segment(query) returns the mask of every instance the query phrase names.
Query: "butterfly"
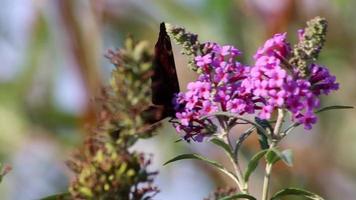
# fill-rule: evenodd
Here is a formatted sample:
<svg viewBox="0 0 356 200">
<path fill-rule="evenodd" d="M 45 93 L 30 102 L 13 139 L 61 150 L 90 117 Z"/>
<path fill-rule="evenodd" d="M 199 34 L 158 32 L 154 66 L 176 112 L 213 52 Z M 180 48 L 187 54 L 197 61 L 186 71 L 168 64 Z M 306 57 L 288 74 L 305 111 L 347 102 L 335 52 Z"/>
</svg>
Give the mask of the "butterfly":
<svg viewBox="0 0 356 200">
<path fill-rule="evenodd" d="M 153 73 L 151 77 L 152 104 L 152 105 L 143 112 L 143 116 L 146 122 L 150 124 L 156 123 L 167 117 L 174 117 L 175 114 L 174 109 L 173 100 L 176 94 L 179 93 L 179 84 L 175 64 L 174 57 L 172 49 L 171 41 L 166 29 L 164 22 L 160 23 L 160 30 L 157 42 L 155 48 L 153 63 Z"/>
<path fill-rule="evenodd" d="M 150 72 L 151 73 L 147 73 L 151 80 L 151 105 L 148 106 L 139 111 L 144 123 L 142 127 L 138 129 L 137 133 L 148 133 L 155 129 L 155 127 L 159 126 L 159 122 L 167 117 L 174 118 L 175 114 L 175 108 L 174 110 L 173 100 L 176 94 L 179 93 L 179 85 L 171 42 L 164 23 L 160 23 L 160 30 L 157 42 L 156 43 L 152 63 L 152 68 Z M 121 128 L 118 127 L 110 133 L 111 137 L 115 139 L 120 138 Z M 151 134 L 142 134 L 145 136 L 149 136 Z"/>
</svg>

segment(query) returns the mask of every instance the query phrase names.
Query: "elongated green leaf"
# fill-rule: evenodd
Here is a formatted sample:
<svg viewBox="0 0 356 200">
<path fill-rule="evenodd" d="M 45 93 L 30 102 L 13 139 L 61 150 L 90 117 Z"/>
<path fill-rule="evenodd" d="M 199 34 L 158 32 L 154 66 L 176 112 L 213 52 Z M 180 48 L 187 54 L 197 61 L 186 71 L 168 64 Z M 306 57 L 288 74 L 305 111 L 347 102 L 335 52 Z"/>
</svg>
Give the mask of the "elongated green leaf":
<svg viewBox="0 0 356 200">
<path fill-rule="evenodd" d="M 213 161 L 200 155 L 196 154 L 183 154 L 179 155 L 169 160 L 162 165 L 166 165 L 176 161 L 187 159 L 194 159 L 203 161 L 208 163 L 217 167 L 221 167 L 221 165 L 215 161 Z"/>
<path fill-rule="evenodd" d="M 259 137 L 259 142 L 261 149 L 268 149 L 269 147 L 267 135 L 266 134 L 265 135 L 266 131 L 262 131 L 258 129 L 257 128 L 257 132 Z M 271 126 L 267 120 L 263 120 L 257 117 L 255 117 L 255 122 L 261 126 L 264 130 L 268 130 L 271 134 L 273 131 L 273 130 Z"/>
<path fill-rule="evenodd" d="M 209 159 L 197 154 L 183 154 L 175 157 L 163 164 L 166 165 L 173 162 L 186 159 L 194 159 L 202 161 L 209 164 L 213 166 L 219 170 L 224 173 L 232 179 L 237 183 L 239 182 L 237 178 L 234 174 L 223 167 L 222 165 L 215 161 Z"/>
<path fill-rule="evenodd" d="M 268 151 L 269 150 L 261 150 L 261 151 L 255 154 L 251 159 L 248 164 L 246 171 L 244 175 L 244 178 L 245 182 L 248 182 L 249 178 L 253 171 L 257 168 L 259 161 Z"/>
<path fill-rule="evenodd" d="M 232 195 L 218 199 L 221 200 L 231 200 L 244 199 L 253 200 L 257 200 L 256 198 L 250 195 L 246 194 L 234 194 L 236 195 Z"/>
<path fill-rule="evenodd" d="M 220 147 L 229 155 L 233 157 L 233 153 L 231 147 L 221 139 L 219 138 L 214 137 L 214 139 L 213 137 L 210 141 L 214 144 Z"/>
<path fill-rule="evenodd" d="M 325 111 L 339 109 L 351 109 L 355 108 L 352 106 L 348 106 L 337 105 L 333 106 L 328 106 L 320 109 L 314 112 L 315 114 L 319 114 Z M 296 122 L 294 123 L 287 128 L 287 129 L 282 132 L 286 133 L 284 134 L 287 135 L 295 128 L 301 125 L 301 123 Z"/>
<path fill-rule="evenodd" d="M 319 113 L 330 110 L 341 109 L 352 109 L 355 107 L 351 106 L 337 105 L 333 105 L 335 106 L 328 106 L 320 109 L 315 112 L 315 113 Z"/>
<path fill-rule="evenodd" d="M 294 188 L 285 188 L 287 189 L 283 189 L 274 194 L 271 200 L 277 200 L 283 197 L 291 195 L 298 196 L 302 196 L 312 200 L 323 200 L 325 199 L 316 194 L 309 191 L 303 190 L 304 189 Z"/>
<path fill-rule="evenodd" d="M 70 200 L 71 198 L 70 199 L 70 194 L 68 192 L 64 192 L 64 193 L 57 194 L 46 197 L 41 199 L 42 200 Z"/>
</svg>

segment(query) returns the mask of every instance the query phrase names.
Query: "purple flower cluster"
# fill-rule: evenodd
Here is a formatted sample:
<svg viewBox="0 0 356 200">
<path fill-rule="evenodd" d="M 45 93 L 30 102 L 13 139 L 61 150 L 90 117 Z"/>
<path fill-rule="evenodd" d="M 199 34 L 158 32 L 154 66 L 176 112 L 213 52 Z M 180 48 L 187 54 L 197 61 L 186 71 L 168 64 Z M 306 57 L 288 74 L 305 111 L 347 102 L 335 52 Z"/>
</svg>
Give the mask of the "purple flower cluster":
<svg viewBox="0 0 356 200">
<path fill-rule="evenodd" d="M 206 53 L 195 58 L 195 62 L 198 68 L 200 74 L 197 81 L 189 83 L 186 92 L 178 94 L 176 100 L 176 116 L 178 121 L 175 125 L 176 129 L 184 134 L 184 138 L 188 140 L 191 139 L 199 141 L 206 135 L 210 133 L 206 127 L 212 127 L 213 125 L 210 119 L 200 119 L 204 116 L 219 111 L 227 111 L 241 115 L 245 113 L 254 113 L 256 103 L 252 101 L 252 95 L 245 92 L 243 87 L 241 87 L 241 81 L 247 77 L 248 68 L 235 60 L 240 55 L 240 51 L 231 45 L 221 46 L 215 43 L 206 43 L 204 48 Z"/>
<path fill-rule="evenodd" d="M 319 107 L 320 102 L 318 97 L 322 94 L 328 94 L 330 91 L 339 89 L 335 77 L 330 74 L 327 68 L 314 63 L 308 65 L 310 73 L 306 78 L 299 76 L 298 71 L 286 63 L 291 52 L 290 46 L 286 39 L 286 33 L 275 35 L 266 41 L 262 47 L 260 47 L 254 56 L 255 61 L 254 66 L 250 67 L 244 65 L 236 61 L 237 56 L 241 54 L 239 50 L 234 47 L 229 45 L 221 46 L 215 43 L 206 43 L 204 49 L 204 54 L 195 57 L 195 63 L 198 68 L 199 76 L 197 81 L 189 83 L 186 92 L 178 94 L 175 101 L 176 105 L 176 116 L 177 120 L 175 124 L 176 129 L 183 134 L 186 140 L 192 139 L 198 141 L 202 141 L 203 137 L 216 130 L 206 128 L 214 126 L 212 120 L 207 118 L 202 119 L 202 117 L 218 111 L 225 111 L 240 115 L 247 113 L 251 114 L 258 110 L 259 117 L 266 119 L 270 119 L 274 111 L 279 108 L 286 109 L 292 114 L 292 120 L 304 125 L 305 129 L 310 129 L 317 119 L 314 113 L 315 108 Z"/>
<path fill-rule="evenodd" d="M 285 108 L 292 113 L 292 120 L 304 125 L 305 129 L 310 129 L 317 119 L 314 113 L 314 109 L 320 106 L 320 102 L 318 96 L 321 94 L 327 94 L 332 90 L 338 89 L 338 85 L 334 76 L 331 76 L 327 68 L 314 64 L 309 65 L 311 74 L 305 78 L 301 78 L 298 74 L 296 70 L 290 69 L 282 62 L 286 60 L 290 51 L 289 45 L 286 41 L 286 34 L 276 34 L 270 39 L 266 41 L 263 47 L 258 50 L 254 57 L 255 61 L 255 65 L 250 70 L 249 76 L 243 81 L 242 86 L 246 88 L 246 93 L 253 93 L 253 95 L 262 99 L 262 108 L 259 116 L 264 119 L 270 119 L 273 112 L 278 108 Z"/>
<path fill-rule="evenodd" d="M 259 48 L 257 52 L 254 57 L 255 61 L 255 65 L 250 70 L 249 76 L 242 82 L 242 86 L 245 88 L 247 93 L 252 93 L 254 96 L 262 98 L 264 104 L 262 108 L 260 113 L 260 117 L 264 119 L 269 119 L 272 113 L 276 107 L 280 107 L 284 105 L 285 99 L 289 94 L 287 83 L 288 85 L 293 78 L 289 75 L 288 75 L 286 70 L 282 68 L 281 61 L 279 58 L 287 56 L 289 47 L 285 40 L 286 38 L 286 34 L 276 34 L 274 37 L 266 41 L 263 47 Z"/>
</svg>

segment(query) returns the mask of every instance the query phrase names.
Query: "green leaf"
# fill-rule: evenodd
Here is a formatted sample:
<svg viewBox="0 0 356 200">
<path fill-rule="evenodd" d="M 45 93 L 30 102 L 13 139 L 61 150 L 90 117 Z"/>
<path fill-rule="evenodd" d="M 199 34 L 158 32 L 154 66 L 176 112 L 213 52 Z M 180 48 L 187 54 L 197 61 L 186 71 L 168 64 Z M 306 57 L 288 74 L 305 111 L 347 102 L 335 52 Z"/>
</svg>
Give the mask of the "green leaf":
<svg viewBox="0 0 356 200">
<path fill-rule="evenodd" d="M 223 167 L 222 165 L 215 161 L 209 159 L 197 154 L 181 154 L 183 155 L 179 155 L 164 163 L 163 165 L 166 165 L 173 162 L 186 159 L 194 159 L 198 160 L 203 161 L 213 166 L 228 176 L 236 182 L 238 183 L 238 179 L 237 178 L 234 174 Z"/>
<path fill-rule="evenodd" d="M 215 161 L 210 160 L 200 155 L 196 154 L 183 154 L 179 155 L 169 160 L 163 164 L 164 166 L 173 162 L 186 159 L 195 159 L 207 162 L 210 164 L 211 164 L 217 167 L 220 167 L 221 165 Z"/>
<path fill-rule="evenodd" d="M 260 145 L 261 149 L 267 149 L 269 148 L 268 139 L 266 135 L 265 136 L 266 131 L 264 131 L 264 132 L 258 129 L 257 130 L 257 134 L 258 132 L 259 140 L 258 138 Z M 255 122 L 260 125 L 263 129 L 267 130 L 271 133 L 273 132 L 272 128 L 269 122 L 266 120 L 261 119 L 257 117 L 255 117 Z"/>
<path fill-rule="evenodd" d="M 309 191 L 303 190 L 304 189 L 294 188 L 285 188 L 287 189 L 283 189 L 274 194 L 271 200 L 276 200 L 281 198 L 282 197 L 292 195 L 298 196 L 302 196 L 312 200 L 323 200 L 325 199 L 316 194 Z"/>
<path fill-rule="evenodd" d="M 220 147 L 229 155 L 233 157 L 233 153 L 231 147 L 221 139 L 216 137 L 213 138 L 209 141 L 216 145 Z"/>
<path fill-rule="evenodd" d="M 259 152 L 254 155 L 249 162 L 245 173 L 244 176 L 244 181 L 247 182 L 248 182 L 249 178 L 253 171 L 257 168 L 259 161 L 268 151 L 269 150 L 263 150 Z"/>
<path fill-rule="evenodd" d="M 330 110 L 341 109 L 352 109 L 355 107 L 351 106 L 335 105 L 333 106 L 328 106 L 320 109 L 315 112 L 315 113 L 319 113 Z"/>
<path fill-rule="evenodd" d="M 69 192 L 66 192 L 62 193 L 53 195 L 40 199 L 41 200 L 69 200 L 71 199 L 70 196 Z"/>
<path fill-rule="evenodd" d="M 280 154 L 280 152 L 278 150 L 274 149 L 269 149 L 267 153 L 266 154 L 266 161 L 271 164 L 273 164 L 280 160 L 281 159 Z"/>
<path fill-rule="evenodd" d="M 282 160 L 286 165 L 291 167 L 293 164 L 293 158 L 292 151 L 289 149 L 285 150 L 281 152 L 278 150 L 274 148 L 269 150 L 268 151 L 266 154 L 266 161 L 271 164 L 273 164 L 279 161 L 280 160 Z"/>
<path fill-rule="evenodd" d="M 351 109 L 355 108 L 352 106 L 348 106 L 336 105 L 334 106 L 328 106 L 320 109 L 314 112 L 316 114 L 322 113 L 322 112 L 330 110 L 341 109 Z M 290 132 L 295 128 L 301 125 L 301 123 L 295 122 L 283 131 L 287 136 L 289 132 Z"/>
<path fill-rule="evenodd" d="M 244 199 L 253 200 L 257 200 L 256 198 L 250 195 L 246 194 L 234 194 L 236 195 L 232 195 L 218 199 L 221 200 L 229 200 Z"/>
</svg>

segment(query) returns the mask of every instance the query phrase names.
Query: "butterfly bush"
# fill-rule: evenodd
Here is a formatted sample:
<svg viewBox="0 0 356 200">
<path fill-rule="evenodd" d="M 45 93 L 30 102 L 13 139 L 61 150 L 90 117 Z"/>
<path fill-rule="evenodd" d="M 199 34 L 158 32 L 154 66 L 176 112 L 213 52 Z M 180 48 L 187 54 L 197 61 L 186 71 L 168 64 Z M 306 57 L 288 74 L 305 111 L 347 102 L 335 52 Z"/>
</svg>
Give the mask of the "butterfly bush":
<svg viewBox="0 0 356 200">
<path fill-rule="evenodd" d="M 282 199 L 286 196 L 293 195 L 322 200 L 320 196 L 304 189 L 287 187 L 270 195 L 270 179 L 273 166 L 277 161 L 282 161 L 289 166 L 293 164 L 292 151 L 288 149 L 282 151 L 279 143 L 298 126 L 302 126 L 306 129 L 311 129 L 317 120 L 316 114 L 329 110 L 338 109 L 349 109 L 353 106 L 328 106 L 320 109 L 320 97 L 338 89 L 339 85 L 336 81 L 336 77 L 329 72 L 328 68 L 316 62 L 325 41 L 327 25 L 325 18 L 316 17 L 309 21 L 304 29 L 300 29 L 297 34 L 298 40 L 294 46 L 287 41 L 287 33 L 277 33 L 263 43 L 257 50 L 253 57 L 250 66 L 237 61 L 241 53 L 236 47 L 229 45 L 220 45 L 212 42 L 200 43 L 196 34 L 189 33 L 183 28 L 171 26 L 167 29 L 172 39 L 182 46 L 183 52 L 190 52 L 188 59 L 192 70 L 198 73 L 198 78 L 187 85 L 187 90 L 178 94 L 174 100 L 176 115 L 175 119 L 170 120 L 186 141 L 208 141 L 220 148 L 224 151 L 232 167 L 228 168 L 223 164 L 199 154 L 184 154 L 176 156 L 164 164 L 168 164 L 183 159 L 197 159 L 215 167 L 235 183 L 234 188 L 224 188 L 213 193 L 206 199 L 258 199 L 250 194 L 249 187 L 251 175 L 256 169 L 260 160 L 265 159 L 265 167 L 260 200 Z M 260 150 L 250 159 L 245 167 L 241 166 L 241 159 L 239 151 L 246 140 L 253 134 L 257 134 Z M 231 136 L 232 128 L 241 124 L 247 124 L 249 128 L 240 133 L 237 138 Z"/>
<path fill-rule="evenodd" d="M 201 53 L 196 55 L 194 60 L 199 76 L 197 80 L 188 84 L 186 92 L 179 93 L 175 100 L 176 117 L 178 121 L 174 123 L 175 128 L 183 135 L 184 139 L 189 140 L 201 141 L 206 136 L 213 134 L 216 130 L 211 118 L 203 117 L 220 111 L 240 115 L 257 113 L 259 118 L 269 120 L 277 109 L 284 109 L 290 112 L 292 121 L 304 125 L 304 129 L 311 129 L 317 120 L 314 110 L 320 106 L 320 95 L 329 93 L 339 88 L 335 76 L 331 75 L 327 68 L 314 62 L 323 44 L 315 42 L 323 39 L 313 38 L 325 34 L 325 30 L 320 32 L 324 34 L 312 34 L 313 30 L 320 31 L 321 27 L 298 30 L 299 42 L 293 49 L 286 39 L 287 33 L 278 33 L 264 43 L 257 51 L 253 57 L 254 62 L 251 67 L 243 64 L 236 60 L 241 53 L 238 49 L 230 45 L 221 45 L 211 42 L 202 44 Z M 304 67 L 299 69 L 291 63 L 298 63 L 303 62 Z M 318 47 L 310 45 L 312 40 Z M 300 59 L 302 54 L 306 59 Z"/>
<path fill-rule="evenodd" d="M 255 109 L 256 101 L 251 94 L 247 93 L 245 88 L 241 86 L 241 80 L 244 80 L 248 75 L 249 68 L 236 60 L 241 53 L 238 49 L 230 45 L 221 46 L 215 43 L 206 43 L 204 46 L 204 54 L 195 57 L 195 64 L 200 75 L 197 80 L 188 84 L 186 92 L 179 93 L 176 98 L 176 116 L 179 121 L 175 125 L 176 129 L 180 132 L 184 134 L 184 138 L 188 140 L 192 139 L 200 142 L 204 136 L 215 132 L 214 125 L 210 119 L 201 119 L 202 117 L 218 111 L 229 111 L 241 115 L 247 113 L 254 113 Z"/>
</svg>

